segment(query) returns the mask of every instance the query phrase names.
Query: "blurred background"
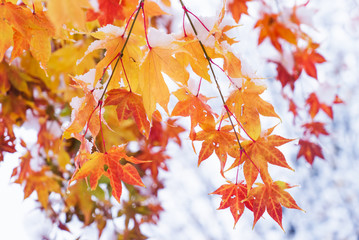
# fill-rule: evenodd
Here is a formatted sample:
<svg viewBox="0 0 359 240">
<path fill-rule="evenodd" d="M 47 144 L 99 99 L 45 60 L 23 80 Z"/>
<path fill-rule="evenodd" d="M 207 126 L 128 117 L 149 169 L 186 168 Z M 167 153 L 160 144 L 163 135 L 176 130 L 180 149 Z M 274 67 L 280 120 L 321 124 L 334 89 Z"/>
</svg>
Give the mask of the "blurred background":
<svg viewBox="0 0 359 240">
<path fill-rule="evenodd" d="M 324 114 L 319 116 L 318 120 L 327 123 L 327 129 L 330 135 L 319 139 L 326 160 L 316 158 L 312 166 L 302 158 L 296 159 L 298 151 L 298 139 L 279 148 L 284 152 L 290 166 L 296 171 L 272 168 L 273 179 L 280 179 L 298 187 L 288 190 L 297 203 L 305 212 L 283 208 L 283 232 L 267 213 L 252 230 L 253 214 L 247 209 L 234 228 L 232 215 L 229 210 L 216 210 L 220 202 L 220 196 L 208 195 L 224 183 L 218 171 L 219 165 L 214 155 L 197 167 L 197 155 L 193 152 L 191 141 L 185 139 L 181 148 L 173 144 L 167 153 L 173 158 L 168 162 L 169 171 L 159 173 L 165 180 L 165 188 L 159 192 L 159 198 L 164 209 L 158 225 L 143 225 L 143 232 L 152 239 L 194 239 L 198 240 L 217 239 L 330 239 L 352 240 L 359 239 L 359 142 L 359 104 L 359 66 L 359 2 L 354 0 L 330 1 L 322 0 L 310 0 L 302 14 L 311 26 L 307 30 L 316 42 L 320 43 L 319 51 L 328 61 L 317 66 L 318 81 L 311 79 L 296 85 L 295 96 L 299 98 L 314 90 L 319 92 L 323 102 L 328 95 L 338 94 L 345 103 L 334 106 L 334 119 L 330 120 Z M 97 229 L 85 228 L 74 220 L 74 235 L 64 232 L 51 232 L 51 224 L 36 207 L 33 196 L 24 201 L 21 186 L 9 182 L 12 170 L 17 164 L 16 160 L 21 156 L 16 154 L 7 154 L 0 168 L 0 231 L 1 239 L 38 239 L 42 235 L 50 232 L 53 239 L 72 239 L 82 233 L 83 239 L 97 239 Z M 277 133 L 287 138 L 300 138 L 301 131 L 293 127 L 293 116 L 288 113 L 288 104 L 282 100 L 280 81 L 275 80 L 275 66 L 266 60 L 276 54 L 268 40 L 259 46 L 257 44 L 259 29 L 253 30 L 259 11 L 260 1 L 248 2 L 248 15 L 243 15 L 234 33 L 239 41 L 236 46 L 243 60 L 247 62 L 256 75 L 263 77 L 268 89 L 263 98 L 273 104 L 283 122 L 276 128 Z M 218 15 L 222 2 L 217 0 L 185 1 L 186 7 L 201 18 L 210 18 Z M 278 1 L 270 3 L 281 11 L 307 2 L 305 1 Z M 182 16 L 180 6 L 177 1 L 172 1 L 173 7 L 172 12 L 177 22 L 181 22 Z M 36 133 L 30 130 L 17 129 L 30 143 Z M 182 31 L 179 24 L 173 24 L 172 31 L 177 32 Z M 110 239 L 109 231 L 105 230 L 101 239 Z M 181 124 L 188 125 L 185 119 Z M 181 136 L 186 139 L 187 132 Z"/>
</svg>

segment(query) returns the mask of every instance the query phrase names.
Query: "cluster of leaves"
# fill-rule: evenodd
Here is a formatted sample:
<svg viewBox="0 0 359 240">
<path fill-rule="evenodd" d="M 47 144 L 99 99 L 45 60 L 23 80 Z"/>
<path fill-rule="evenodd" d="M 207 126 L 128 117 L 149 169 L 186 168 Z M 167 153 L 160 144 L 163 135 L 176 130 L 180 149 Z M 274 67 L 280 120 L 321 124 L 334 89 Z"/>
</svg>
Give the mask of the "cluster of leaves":
<svg viewBox="0 0 359 240">
<path fill-rule="evenodd" d="M 318 80 L 317 69 L 316 65 L 326 62 L 325 58 L 317 51 L 321 44 L 314 43 L 313 39 L 302 29 L 314 27 L 308 17 L 312 12 L 306 11 L 308 0 L 305 4 L 297 5 L 290 9 L 284 9 L 278 13 L 273 12 L 265 4 L 261 19 L 260 18 L 254 27 L 260 29 L 258 41 L 258 45 L 262 44 L 267 37 L 272 45 L 280 55 L 279 60 L 268 60 L 276 65 L 277 74 L 276 79 L 282 84 L 282 95 L 288 102 L 289 110 L 293 115 L 294 121 L 299 118 L 304 122 L 301 126 L 303 130 L 303 136 L 299 141 L 300 149 L 297 156 L 297 159 L 303 156 L 309 164 L 313 164 L 315 157 L 324 158 L 321 146 L 317 143 L 320 135 L 330 135 L 325 128 L 325 123 L 315 120 L 320 109 L 331 119 L 333 119 L 333 104 L 338 104 L 343 102 L 338 95 L 334 96 L 331 103 L 322 102 L 318 96 L 318 92 L 314 91 L 307 93 L 302 92 L 305 97 L 305 106 L 298 101 L 295 92 L 295 86 L 299 80 L 307 84 L 310 79 Z M 304 71 L 309 79 L 302 76 Z M 308 118 L 311 122 L 306 122 Z"/>
<path fill-rule="evenodd" d="M 68 224 L 75 216 L 86 225 L 96 224 L 100 237 L 107 223 L 119 217 L 125 217 L 124 228 L 115 229 L 119 239 L 145 239 L 139 227 L 144 223 L 157 223 L 162 208 L 157 198 L 158 191 L 165 186 L 158 172 L 167 170 L 167 146 L 171 141 L 181 146 L 181 133 L 186 130 L 175 122 L 182 117 L 190 117 L 189 140 L 202 142 L 198 158 L 198 166 L 214 153 L 220 162 L 219 172 L 227 181 L 212 193 L 223 196 L 219 209 L 229 208 L 236 224 L 246 207 L 254 213 L 254 225 L 266 211 L 282 228 L 282 207 L 300 209 L 286 189 L 291 188 L 290 184 L 271 178 L 267 163 L 292 170 L 278 147 L 293 140 L 273 134 L 274 128 L 262 130 L 261 117 L 279 118 L 272 105 L 259 96 L 267 89 L 250 74 L 242 71 L 242 61 L 233 49 L 237 42 L 228 32 L 237 25 L 227 25 L 223 19 L 230 12 L 237 23 L 242 14 L 247 14 L 247 0 L 223 1 L 221 12 L 212 23 L 204 23 L 179 0 L 183 8 L 183 28 L 180 34 L 168 33 L 171 23 L 163 9 L 170 9 L 171 1 L 131 0 L 126 1 L 98 0 L 98 9 L 94 9 L 87 0 L 75 1 L 38 0 L 21 2 L 2 0 L 0 4 L 0 89 L 1 108 L 0 117 L 0 161 L 4 152 L 24 151 L 19 166 L 13 170 L 14 182 L 24 185 L 25 199 L 35 191 L 42 208 L 60 229 L 70 231 Z M 318 46 L 300 28 L 301 22 L 295 16 L 295 6 L 289 27 L 279 14 L 265 13 L 255 26 L 260 29 L 259 44 L 267 37 L 279 53 L 283 53 L 283 43 L 293 45 L 294 67 L 290 73 L 281 62 L 276 61 L 279 79 L 284 87 L 288 84 L 292 90 L 303 69 L 311 77 L 317 77 L 315 64 L 326 61 L 316 50 Z M 29 146 L 14 133 L 14 127 L 25 126 L 32 122 L 37 133 L 37 144 Z M 299 156 L 304 156 L 311 164 L 315 156 L 323 157 L 320 146 L 301 138 Z M 332 118 L 331 107 L 319 101 L 313 92 L 306 101 L 312 120 L 321 109 Z M 304 125 L 305 133 L 316 136 L 328 134 L 322 123 L 313 121 Z M 218 90 L 219 109 L 214 109 L 210 97 L 205 95 L 204 86 Z M 213 68 L 221 69 L 225 78 L 220 84 Z M 56 203 L 63 207 L 60 211 L 53 207 L 52 193 L 57 195 Z M 177 99 L 173 110 L 168 107 L 171 95 Z M 290 97 L 292 114 L 297 115 L 295 102 Z M 221 89 L 226 84 L 231 93 L 225 97 Z M 306 48 L 299 48 L 298 41 L 307 41 Z M 168 86 L 169 82 L 177 89 L 171 93 Z M 123 199 L 123 184 L 129 194 Z M 196 83 L 196 90 L 192 89 L 190 82 Z M 244 179 L 238 179 L 243 168 Z M 117 201 L 111 201 L 112 195 Z"/>
</svg>

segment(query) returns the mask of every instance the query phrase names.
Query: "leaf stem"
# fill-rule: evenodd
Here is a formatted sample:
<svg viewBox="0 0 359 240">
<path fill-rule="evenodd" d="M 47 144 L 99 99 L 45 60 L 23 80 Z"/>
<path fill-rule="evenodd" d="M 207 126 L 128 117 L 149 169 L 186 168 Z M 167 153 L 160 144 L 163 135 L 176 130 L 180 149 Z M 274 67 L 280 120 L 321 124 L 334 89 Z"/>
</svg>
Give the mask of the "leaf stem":
<svg viewBox="0 0 359 240">
<path fill-rule="evenodd" d="M 139 13 L 143 6 L 143 4 L 144 0 L 141 0 L 141 1 L 138 8 L 135 16 L 130 28 L 128 35 L 122 48 L 118 55 L 120 55 L 119 56 L 116 62 L 112 72 L 106 85 L 102 95 L 101 94 L 100 100 L 103 100 L 104 96 L 111 81 L 118 64 L 120 60 L 123 56 L 123 53 L 125 48 L 127 44 L 133 29 L 135 23 Z"/>
<path fill-rule="evenodd" d="M 224 70 L 224 69 L 217 64 L 211 59 L 210 58 L 211 63 L 218 67 L 227 77 L 232 84 L 236 87 L 238 88 L 231 78 L 229 76 Z"/>
<path fill-rule="evenodd" d="M 104 141 L 102 127 L 101 111 L 103 100 L 104 97 L 107 91 L 107 89 L 113 77 L 115 71 L 120 60 L 122 64 L 122 59 L 124 50 L 127 44 L 133 29 L 135 23 L 139 13 L 143 6 L 143 4 L 144 0 L 141 0 L 138 7 L 136 8 L 137 10 L 136 14 L 130 28 L 129 32 L 122 48 L 115 58 L 111 60 L 111 62 L 106 67 L 104 71 L 100 80 L 101 81 L 103 80 L 105 72 L 112 62 L 117 58 L 117 60 L 114 67 L 101 96 L 98 101 L 97 105 L 91 113 L 87 122 L 87 127 L 83 136 L 87 134 L 89 127 L 89 123 L 91 119 L 93 114 L 96 110 L 98 108 L 100 108 L 99 112 L 100 118 L 100 129 L 103 141 L 104 148 L 106 153 L 105 141 L 104 143 Z M 133 13 L 129 20 L 130 21 L 132 17 Z M 126 78 L 127 80 L 127 75 Z"/>
<path fill-rule="evenodd" d="M 102 120 L 101 111 L 103 102 L 101 99 L 99 102 L 99 115 L 100 127 L 100 131 L 102 139 L 103 147 L 104 148 L 104 152 L 107 153 L 106 148 L 105 140 L 104 138 L 102 126 Z"/>
<path fill-rule="evenodd" d="M 183 5 L 182 6 L 183 8 L 186 13 L 188 12 L 189 13 L 195 17 L 207 31 L 210 32 L 210 31 L 204 24 L 195 14 L 190 11 Z M 188 18 L 188 13 L 187 16 Z M 196 34 L 197 36 L 197 33 Z"/>
<path fill-rule="evenodd" d="M 142 12 L 144 20 L 144 28 L 146 40 L 148 47 L 150 50 L 152 49 L 151 44 L 150 46 L 148 38 L 147 33 L 146 18 L 144 8 L 144 1 L 143 1 L 139 4 L 141 4 Z"/>
<path fill-rule="evenodd" d="M 131 15 L 129 19 L 126 24 L 125 28 L 122 35 L 121 34 L 122 38 L 125 34 L 129 24 L 132 18 L 136 11 L 138 11 L 138 6 L 133 13 Z"/>
<path fill-rule="evenodd" d="M 123 69 L 124 74 L 128 85 L 129 87 L 130 92 L 132 92 L 132 90 L 127 76 L 125 68 L 121 57 L 120 62 L 121 60 L 121 65 Z"/>
<path fill-rule="evenodd" d="M 200 96 L 199 95 L 200 90 L 202 81 L 202 77 L 201 76 L 200 81 L 197 92 L 196 97 Z"/>
<path fill-rule="evenodd" d="M 183 27 L 184 37 L 187 37 L 187 34 L 185 28 L 185 12 L 184 10 L 183 17 L 183 24 L 182 22 Z"/>
<path fill-rule="evenodd" d="M 197 31 L 188 13 L 189 11 L 185 6 L 182 0 L 179 0 L 181 5 L 185 12 L 187 18 L 200 44 L 202 50 L 208 62 L 211 72 L 213 76 L 223 104 L 226 105 L 225 100 L 216 76 L 213 69 L 211 59 L 208 54 L 202 42 L 199 40 L 197 35 L 198 35 Z M 231 116 L 227 109 L 226 109 L 228 117 L 234 131 L 236 139 L 238 143 L 240 150 L 244 149 L 243 148 L 240 142 L 239 137 L 236 130 L 232 120 L 230 116 Z M 196 16 L 195 17 L 198 19 Z"/>
</svg>

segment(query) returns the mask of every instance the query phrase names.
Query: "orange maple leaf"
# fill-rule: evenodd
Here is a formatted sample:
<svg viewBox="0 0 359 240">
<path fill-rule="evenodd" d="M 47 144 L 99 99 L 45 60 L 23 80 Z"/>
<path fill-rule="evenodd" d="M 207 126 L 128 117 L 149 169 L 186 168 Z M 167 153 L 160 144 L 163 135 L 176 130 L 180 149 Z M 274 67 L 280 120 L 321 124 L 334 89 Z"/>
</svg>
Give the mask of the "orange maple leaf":
<svg viewBox="0 0 359 240">
<path fill-rule="evenodd" d="M 253 202 L 247 198 L 247 188 L 245 184 L 239 183 L 235 184 L 232 183 L 228 184 L 224 184 L 211 194 L 213 194 L 222 195 L 222 199 L 220 205 L 218 209 L 225 209 L 229 207 L 235 222 L 234 227 L 243 213 L 245 206 L 251 210 L 253 210 Z"/>
<path fill-rule="evenodd" d="M 305 157 L 306 161 L 310 164 L 312 165 L 314 161 L 314 158 L 317 157 L 324 159 L 321 146 L 312 142 L 306 140 L 300 139 L 299 141 L 300 149 L 297 155 L 297 159 L 298 159 L 302 156 Z"/>
<path fill-rule="evenodd" d="M 85 95 L 83 98 L 74 98 L 72 101 L 80 104 L 73 106 L 73 110 L 71 118 L 71 123 L 66 129 L 63 134 L 63 138 L 69 139 L 73 133 L 80 133 L 84 128 L 87 123 L 87 129 L 89 129 L 93 137 L 96 137 L 100 130 L 100 122 L 99 115 L 98 104 L 93 94 L 93 91 L 87 88 L 87 84 L 80 79 L 72 78 L 78 84 L 73 86 L 79 88 L 84 91 Z"/>
<path fill-rule="evenodd" d="M 306 104 L 310 106 L 309 112 L 312 119 L 316 116 L 320 109 L 324 111 L 332 120 L 333 118 L 333 112 L 332 107 L 324 103 L 319 102 L 319 100 L 316 94 L 314 92 L 310 94 L 306 101 Z"/>
<path fill-rule="evenodd" d="M 182 88 L 173 93 L 179 100 L 179 101 L 174 108 L 171 115 L 174 116 L 183 116 L 185 117 L 190 116 L 191 120 L 191 124 L 190 137 L 194 140 L 195 134 L 194 128 L 199 124 L 202 128 L 206 128 L 208 126 L 214 125 L 215 121 L 214 120 L 214 115 L 217 116 L 212 110 L 210 106 L 206 102 L 210 99 L 200 94 L 194 96 L 187 88 Z"/>
<path fill-rule="evenodd" d="M 260 114 L 264 116 L 275 117 L 280 118 L 276 113 L 272 105 L 262 99 L 259 95 L 263 93 L 266 87 L 261 85 L 257 85 L 251 81 L 246 81 L 242 87 L 232 92 L 228 98 L 226 104 L 230 110 L 235 116 L 251 139 L 256 140 L 260 136 L 261 130 L 261 125 L 259 115 Z"/>
<path fill-rule="evenodd" d="M 230 132 L 234 129 L 230 125 L 224 126 L 217 130 L 213 124 L 212 127 L 203 130 L 197 133 L 194 140 L 197 141 L 203 141 L 199 155 L 198 164 L 199 165 L 205 160 L 212 155 L 214 151 L 218 157 L 220 161 L 220 171 L 223 176 L 223 172 L 227 159 L 228 153 L 232 152 L 232 148 L 238 144 L 234 132 Z"/>
<path fill-rule="evenodd" d="M 55 36 L 55 31 L 54 27 L 48 18 L 45 12 L 41 11 L 32 13 L 28 8 L 21 6 L 15 5 L 9 2 L 0 3 L 0 14 L 3 18 L 0 22 L 0 62 L 2 61 L 5 51 L 14 43 L 14 48 L 12 52 L 11 60 L 21 55 L 23 51 L 29 49 L 34 58 L 39 61 L 42 68 L 46 69 L 51 53 L 51 37 Z"/>
<path fill-rule="evenodd" d="M 232 165 L 227 171 L 236 167 L 244 162 L 243 166 L 243 170 L 247 185 L 248 190 L 250 189 L 257 178 L 259 173 L 264 183 L 268 184 L 272 182 L 271 178 L 268 171 L 268 163 L 275 165 L 293 170 L 288 164 L 282 152 L 276 148 L 293 140 L 284 138 L 278 135 L 271 135 L 271 134 L 275 127 L 273 127 L 264 132 L 262 136 L 255 141 L 254 142 L 249 140 L 243 141 L 241 144 L 245 151 L 245 154 L 240 154 L 240 157 L 237 156 L 235 161 Z"/>
<path fill-rule="evenodd" d="M 244 14 L 248 15 L 248 11 L 247 2 L 252 1 L 250 0 L 234 0 L 230 3 L 229 3 L 228 7 L 231 12 L 234 19 L 234 20 L 238 23 L 240 19 L 242 14 Z"/>
<path fill-rule="evenodd" d="M 107 92 L 108 95 L 105 101 L 104 106 L 111 105 L 117 105 L 116 112 L 117 110 L 117 115 L 119 122 L 127 119 L 132 116 L 137 125 L 139 130 L 142 134 L 148 138 L 150 131 L 150 123 L 147 118 L 143 103 L 142 97 L 132 92 L 122 89 L 114 89 Z"/>
<path fill-rule="evenodd" d="M 46 209 L 47 209 L 48 205 L 48 197 L 51 192 L 55 192 L 60 193 L 61 191 L 59 183 L 54 177 L 49 176 L 50 169 L 47 167 L 43 167 L 40 171 L 34 172 L 33 172 L 28 176 L 26 180 L 26 184 L 24 190 L 24 199 L 25 199 L 30 196 L 33 191 L 36 190 L 38 197 L 38 199 L 42 206 Z"/>
<path fill-rule="evenodd" d="M 144 185 L 137 170 L 131 163 L 136 164 L 148 162 L 127 156 L 124 147 L 112 147 L 108 152 L 104 153 L 96 152 L 90 155 L 88 160 L 84 162 L 82 166 L 76 170 L 69 182 L 69 184 L 73 181 L 84 178 L 89 177 L 90 180 L 89 183 L 92 190 L 96 189 L 99 180 L 102 175 L 106 176 L 110 179 L 110 183 L 112 187 L 112 194 L 119 203 L 122 192 L 121 180 L 126 183 L 133 185 L 144 186 Z M 123 159 L 129 162 L 123 165 L 119 162 Z"/>
<path fill-rule="evenodd" d="M 298 66 L 300 72 L 303 68 L 307 74 L 312 77 L 316 79 L 317 79 L 317 71 L 315 65 L 317 63 L 322 63 L 326 61 L 324 57 L 318 53 L 317 54 L 316 50 L 319 46 L 319 44 L 315 44 L 313 43 L 308 45 L 308 47 L 304 49 L 300 49 L 298 48 L 294 55 L 295 62 Z"/>
<path fill-rule="evenodd" d="M 254 221 L 253 226 L 254 227 L 256 223 L 263 214 L 266 209 L 268 213 L 278 224 L 284 230 L 282 226 L 282 206 L 295 209 L 302 210 L 296 203 L 295 201 L 289 193 L 284 190 L 293 187 L 284 182 L 280 181 L 275 181 L 274 183 L 268 184 L 257 183 L 257 187 L 250 190 L 250 195 L 254 197 L 253 204 Z"/>
<path fill-rule="evenodd" d="M 277 14 L 273 14 L 265 13 L 263 17 L 255 23 L 255 28 L 259 27 L 260 28 L 260 32 L 258 40 L 258 46 L 262 43 L 264 39 L 268 37 L 270 40 L 272 44 L 277 50 L 281 52 L 282 50 L 281 44 L 279 42 L 279 38 L 283 39 L 292 44 L 295 45 L 297 44 L 297 39 L 295 33 L 293 33 L 291 29 L 288 28 L 285 24 L 280 22 L 278 19 L 279 15 Z"/>
</svg>

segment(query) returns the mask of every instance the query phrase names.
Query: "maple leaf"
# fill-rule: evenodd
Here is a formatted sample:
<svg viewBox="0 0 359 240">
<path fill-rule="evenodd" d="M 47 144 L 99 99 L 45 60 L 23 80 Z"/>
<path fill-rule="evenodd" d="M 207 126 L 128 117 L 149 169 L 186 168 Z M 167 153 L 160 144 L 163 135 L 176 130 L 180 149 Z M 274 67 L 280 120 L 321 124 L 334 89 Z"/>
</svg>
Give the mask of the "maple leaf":
<svg viewBox="0 0 359 240">
<path fill-rule="evenodd" d="M 181 146 L 181 140 L 179 136 L 179 134 L 185 131 L 185 129 L 176 123 L 177 119 L 173 119 L 169 118 L 166 122 L 158 120 L 154 118 L 153 117 L 152 124 L 152 125 L 149 138 L 147 143 L 153 146 L 160 146 L 164 148 L 166 148 L 167 144 L 170 139 L 174 140 L 177 144 Z"/>
<path fill-rule="evenodd" d="M 262 136 L 255 141 L 254 142 L 249 140 L 243 141 L 241 144 L 245 151 L 245 154 L 241 154 L 240 158 L 236 158 L 236 161 L 232 165 L 227 171 L 239 165 L 244 162 L 243 166 L 243 170 L 247 185 L 247 188 L 250 189 L 257 178 L 259 173 L 264 183 L 268 184 L 272 182 L 272 180 L 268 172 L 268 163 L 293 170 L 288 164 L 282 152 L 276 148 L 293 140 L 291 139 L 287 139 L 282 137 L 278 135 L 270 135 L 274 129 L 274 127 L 264 132 Z"/>
<path fill-rule="evenodd" d="M 73 79 L 78 85 L 76 86 L 84 91 L 85 95 L 84 97 L 80 98 L 77 97 L 72 99 L 72 105 L 73 109 L 71 117 L 71 123 L 66 129 L 63 134 L 63 138 L 67 139 L 71 137 L 71 134 L 76 133 L 80 133 L 84 128 L 87 123 L 88 128 L 86 128 L 90 130 L 92 136 L 96 137 L 100 130 L 99 110 L 95 108 L 97 108 L 98 104 L 91 90 L 87 88 L 87 84 L 83 82 L 83 81 L 79 79 L 73 78 Z"/>
<path fill-rule="evenodd" d="M 0 62 L 2 61 L 6 50 L 11 46 L 13 45 L 13 40 L 12 35 L 13 37 L 13 32 L 12 28 L 8 23 L 3 20 L 0 20 Z"/>
<path fill-rule="evenodd" d="M 58 33 L 59 33 L 63 26 L 63 24 L 69 24 L 81 30 L 85 30 L 86 16 L 84 9 L 92 9 L 91 5 L 88 0 L 79 0 L 75 1 L 69 0 L 63 0 L 59 1 L 55 0 L 49 0 L 47 5 L 49 18 L 55 26 Z"/>
<path fill-rule="evenodd" d="M 293 121 L 295 121 L 295 119 L 298 115 L 297 106 L 293 100 L 291 98 L 289 101 L 289 111 L 293 113 L 294 118 Z"/>
<path fill-rule="evenodd" d="M 242 67 L 241 61 L 237 56 L 230 51 L 227 51 L 223 56 L 224 58 L 223 69 L 227 72 L 230 77 L 235 78 L 245 78 L 241 70 L 241 65 Z"/>
<path fill-rule="evenodd" d="M 87 56 L 91 53 L 96 50 L 102 49 L 106 49 L 106 54 L 102 60 L 96 65 L 96 69 L 95 80 L 92 86 L 96 86 L 97 83 L 103 75 L 106 68 L 110 65 L 114 68 L 116 60 L 114 61 L 119 55 L 122 49 L 126 39 L 123 35 L 124 28 L 108 25 L 103 28 L 99 28 L 97 32 L 90 34 L 97 39 L 88 48 L 83 57 L 81 61 Z M 143 54 L 141 49 L 137 47 L 143 43 L 143 39 L 136 37 L 131 37 L 127 42 L 126 48 L 124 49 L 123 54 L 121 58 L 122 62 L 132 89 L 137 93 L 138 84 L 138 80 L 139 64 Z M 123 78 L 124 74 L 124 69 L 117 68 L 113 74 L 113 78 L 118 79 Z M 112 81 L 116 88 L 120 87 L 119 86 L 118 81 Z M 109 90 L 113 88 L 113 86 L 110 86 Z"/>
<path fill-rule="evenodd" d="M 45 69 L 51 53 L 51 37 L 55 35 L 55 30 L 52 24 L 49 20 L 45 12 L 41 11 L 32 13 L 28 8 L 15 5 L 9 2 L 0 4 L 0 15 L 4 17 L 0 22 L 1 34 L 4 36 L 0 36 L 0 61 L 1 61 L 7 48 L 14 44 L 14 48 L 12 52 L 12 56 L 11 60 L 21 55 L 23 51 L 30 49 L 30 51 L 36 60 L 40 62 L 41 67 Z"/>
<path fill-rule="evenodd" d="M 84 216 L 84 224 L 88 226 L 91 222 L 91 220 L 92 214 L 95 208 L 95 203 L 91 198 L 92 194 L 88 191 L 87 186 L 85 181 L 78 181 L 77 183 L 73 185 L 68 188 L 69 192 L 67 198 L 65 199 L 66 207 L 65 211 L 71 207 L 78 208 Z"/>
<path fill-rule="evenodd" d="M 199 40 L 195 37 L 191 35 L 186 36 L 188 37 L 184 37 L 179 40 L 181 40 L 185 42 L 186 43 L 180 45 L 180 46 L 183 51 L 178 52 L 177 51 L 175 55 L 177 60 L 178 61 L 184 66 L 188 66 L 189 63 L 192 69 L 197 75 L 210 82 L 210 76 L 208 72 L 208 62 L 204 55 L 200 45 Z M 206 47 L 206 50 L 210 56 L 214 56 L 214 51 L 211 47 Z"/>
<path fill-rule="evenodd" d="M 318 53 L 317 54 L 316 50 L 319 46 L 319 44 L 315 44 L 313 43 L 308 45 L 308 47 L 304 49 L 300 49 L 298 48 L 296 52 L 294 54 L 295 61 L 301 72 L 301 69 L 304 69 L 308 75 L 316 79 L 317 79 L 317 71 L 315 65 L 317 63 L 322 63 L 326 61 L 324 57 Z"/>
<path fill-rule="evenodd" d="M 210 99 L 200 94 L 197 96 L 192 94 L 187 88 L 182 88 L 173 93 L 179 100 L 179 101 L 175 106 L 172 112 L 171 116 L 190 116 L 191 120 L 191 125 L 190 136 L 192 140 L 195 136 L 194 128 L 199 124 L 202 128 L 206 128 L 206 126 L 214 125 L 214 119 L 213 115 L 216 115 L 212 110 L 210 106 L 206 102 Z"/>
<path fill-rule="evenodd" d="M 272 164 L 291 169 L 287 163 L 282 153 L 274 147 L 280 146 L 292 140 L 288 139 L 275 135 L 269 135 L 273 132 L 274 127 L 266 131 L 263 136 L 262 136 L 255 141 L 245 141 L 241 143 L 245 151 L 242 161 L 245 161 L 243 168 L 246 181 L 247 181 L 247 189 L 249 190 L 256 179 L 259 172 L 262 179 L 266 184 L 270 184 L 272 180 L 268 172 L 268 166 L 267 162 Z M 239 166 L 236 163 L 235 166 Z"/>
<path fill-rule="evenodd" d="M 332 107 L 324 103 L 319 102 L 319 100 L 316 94 L 314 92 L 310 94 L 306 101 L 306 104 L 310 106 L 309 112 L 312 119 L 316 116 L 320 109 L 324 111 L 332 120 L 333 118 L 333 112 Z"/>
<path fill-rule="evenodd" d="M 324 126 L 324 123 L 320 122 L 313 122 L 309 123 L 306 123 L 301 126 L 305 128 L 305 132 L 303 133 L 309 133 L 315 135 L 317 137 L 319 137 L 320 134 L 325 135 L 329 135 L 329 134 L 326 130 Z"/>
<path fill-rule="evenodd" d="M 225 15 L 225 13 L 226 1 L 223 1 L 222 9 L 221 10 L 219 14 L 218 18 L 214 24 L 213 28 L 209 31 L 208 37 L 212 35 L 216 40 L 215 44 L 216 48 L 222 49 L 221 48 L 220 43 L 224 42 L 222 41 L 227 41 L 228 44 L 231 45 L 238 42 L 232 38 L 228 37 L 225 33 L 226 32 L 238 26 L 236 25 L 233 26 L 222 24 L 223 19 Z"/>
<path fill-rule="evenodd" d="M 321 146 L 312 142 L 306 140 L 300 139 L 298 144 L 300 145 L 300 149 L 297 155 L 297 159 L 299 159 L 302 155 L 306 160 L 307 162 L 312 165 L 314 161 L 314 158 L 317 157 L 324 159 Z"/>
<path fill-rule="evenodd" d="M 245 184 L 239 183 L 235 184 L 231 183 L 229 184 L 224 184 L 211 194 L 213 194 L 222 195 L 222 199 L 220 205 L 218 209 L 225 209 L 229 207 L 235 222 L 234 227 L 243 213 L 245 208 L 245 206 L 251 210 L 253 209 L 253 203 L 247 197 L 247 188 Z"/>
<path fill-rule="evenodd" d="M 286 85 L 289 85 L 293 92 L 295 86 L 295 82 L 297 81 L 299 77 L 301 72 L 300 70 L 296 71 L 293 71 L 293 73 L 291 75 L 287 70 L 280 62 L 274 61 L 269 61 L 277 64 L 277 69 L 276 67 L 277 72 L 277 76 L 276 79 L 280 81 L 282 85 L 283 89 Z"/>
<path fill-rule="evenodd" d="M 141 96 L 123 89 L 114 89 L 107 92 L 108 95 L 105 101 L 104 106 L 111 105 L 117 105 L 116 109 L 119 122 L 126 120 L 130 117 L 134 119 L 140 132 L 148 138 L 150 131 L 150 123 L 147 118 L 143 104 Z"/>
<path fill-rule="evenodd" d="M 119 203 L 122 192 L 121 180 L 126 183 L 133 185 L 144 186 L 136 168 L 130 163 L 137 164 L 147 162 L 131 157 L 127 157 L 124 147 L 112 147 L 108 152 L 104 153 L 96 152 L 90 155 L 88 160 L 75 172 L 69 182 L 69 184 L 73 181 L 80 179 L 85 178 L 89 176 L 90 181 L 89 181 L 91 189 L 93 190 L 97 187 L 98 181 L 102 175 L 106 176 L 110 179 L 110 183 L 112 187 L 112 194 Z M 123 165 L 121 163 L 121 158 L 129 162 Z"/>
<path fill-rule="evenodd" d="M 258 139 L 260 135 L 261 131 L 261 127 L 259 115 L 260 114 L 264 116 L 276 117 L 280 119 L 274 110 L 273 106 L 269 103 L 263 100 L 259 95 L 263 93 L 266 87 L 261 85 L 257 85 L 251 81 L 246 81 L 241 88 L 236 90 L 231 93 L 226 102 L 226 104 L 230 110 L 241 124 L 248 135 L 254 140 Z"/>
<path fill-rule="evenodd" d="M 231 12 L 234 19 L 237 23 L 238 23 L 240 19 L 242 14 L 244 14 L 248 15 L 248 11 L 247 2 L 249 2 L 252 0 L 233 0 L 233 1 L 229 3 L 228 7 Z"/>
<path fill-rule="evenodd" d="M 297 43 L 297 39 L 296 36 L 285 24 L 280 22 L 278 19 L 279 15 L 277 14 L 271 14 L 265 13 L 263 17 L 255 23 L 255 28 L 259 27 L 260 28 L 260 32 L 258 40 L 258 46 L 262 43 L 264 39 L 268 37 L 270 40 L 272 44 L 277 50 L 281 52 L 282 50 L 281 44 L 279 42 L 279 38 L 281 38 L 294 45 L 298 44 Z"/>
<path fill-rule="evenodd" d="M 26 184 L 24 190 L 24 199 L 28 198 L 34 190 L 36 190 L 38 197 L 38 199 L 42 206 L 46 209 L 48 208 L 48 197 L 51 192 L 55 192 L 59 193 L 61 192 L 59 182 L 53 177 L 48 175 L 50 170 L 48 167 L 43 167 L 40 171 L 34 172 L 31 173 L 26 179 Z"/>
<path fill-rule="evenodd" d="M 120 19 L 120 20 L 125 18 L 123 13 L 122 10 L 121 1 L 117 0 L 98 0 L 99 7 L 99 11 L 94 11 L 93 9 L 89 9 L 86 14 L 87 14 L 87 21 L 92 21 L 96 19 L 98 19 L 99 22 L 101 26 L 102 26 L 113 23 L 115 19 Z"/>
<path fill-rule="evenodd" d="M 195 137 L 194 141 L 203 141 L 199 155 L 198 164 L 199 165 L 205 160 L 212 155 L 214 151 L 218 157 L 220 161 L 220 171 L 223 176 L 223 172 L 227 159 L 227 154 L 232 151 L 233 146 L 236 146 L 237 142 L 234 132 L 230 132 L 234 129 L 230 125 L 224 126 L 217 130 L 213 124 L 212 126 L 197 133 Z"/>
<path fill-rule="evenodd" d="M 284 182 L 280 181 L 275 181 L 274 183 L 268 184 L 257 183 L 257 187 L 250 190 L 250 195 L 254 197 L 253 204 L 254 221 L 253 226 L 254 227 L 256 223 L 263 214 L 266 209 L 268 213 L 277 223 L 283 230 L 282 223 L 282 206 L 289 208 L 295 209 L 302 210 L 296 203 L 295 201 L 289 193 L 284 190 L 293 187 Z"/>
<path fill-rule="evenodd" d="M 148 51 L 141 64 L 140 75 L 139 79 L 140 87 L 143 98 L 144 106 L 148 115 L 151 119 L 152 114 L 156 108 L 156 104 L 159 103 L 166 111 L 169 98 L 169 91 L 167 85 L 164 80 L 162 72 L 168 75 L 175 83 L 185 85 L 189 77 L 189 75 L 184 66 L 179 63 L 172 55 L 176 49 L 170 46 L 165 47 L 153 47 Z"/>
<path fill-rule="evenodd" d="M 6 120 L 4 120 L 3 121 L 2 116 L 0 116 L 0 162 L 3 161 L 4 157 L 4 152 L 7 152 L 12 153 L 16 152 L 14 140 L 15 140 L 15 138 L 7 127 L 6 124 Z"/>
</svg>

